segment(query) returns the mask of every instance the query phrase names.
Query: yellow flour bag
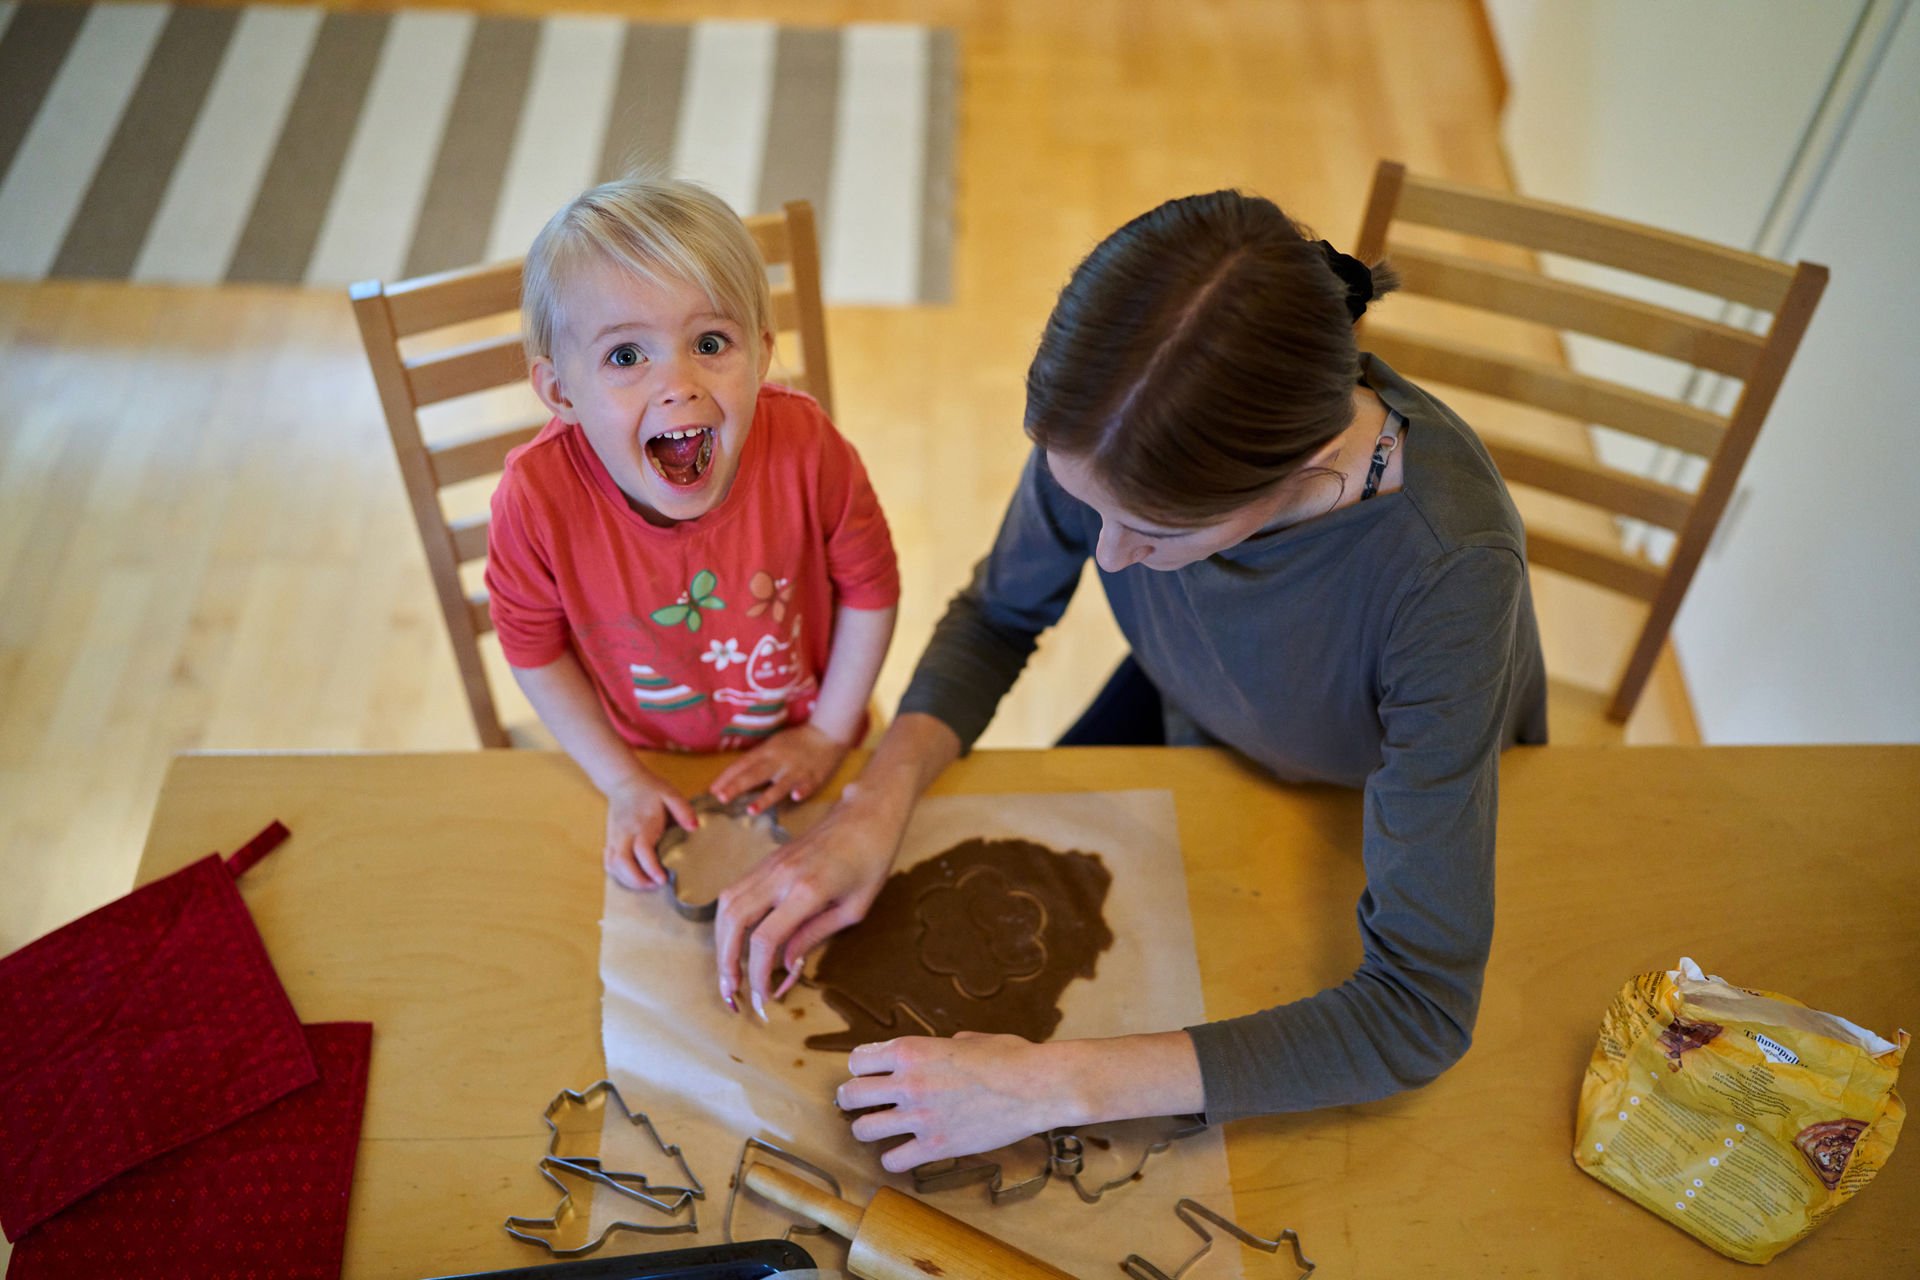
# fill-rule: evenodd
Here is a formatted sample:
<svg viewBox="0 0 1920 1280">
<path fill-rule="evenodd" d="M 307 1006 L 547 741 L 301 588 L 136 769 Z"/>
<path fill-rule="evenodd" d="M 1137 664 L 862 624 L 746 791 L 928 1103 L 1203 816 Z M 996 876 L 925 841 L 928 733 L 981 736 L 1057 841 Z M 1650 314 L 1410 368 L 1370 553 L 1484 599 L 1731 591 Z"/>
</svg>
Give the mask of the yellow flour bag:
<svg viewBox="0 0 1920 1280">
<path fill-rule="evenodd" d="M 1730 1257 L 1761 1264 L 1809 1233 L 1874 1177 L 1896 1144 L 1905 1108 L 1893 1085 L 1910 1036 L 1901 1029 L 1897 1045 L 1834 1015 L 1812 1010 L 1786 996 L 1734 987 L 1682 957 L 1677 970 L 1638 975 L 1621 989 L 1606 1014 L 1580 1092 L 1574 1155 L 1581 1169 Z"/>
</svg>

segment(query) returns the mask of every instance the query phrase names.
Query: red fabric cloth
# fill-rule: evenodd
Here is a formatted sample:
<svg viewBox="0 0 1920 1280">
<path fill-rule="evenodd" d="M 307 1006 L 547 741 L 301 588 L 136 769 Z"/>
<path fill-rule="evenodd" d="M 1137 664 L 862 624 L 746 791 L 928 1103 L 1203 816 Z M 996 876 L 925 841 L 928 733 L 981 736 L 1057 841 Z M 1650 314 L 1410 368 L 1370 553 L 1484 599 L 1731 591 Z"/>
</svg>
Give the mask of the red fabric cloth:
<svg viewBox="0 0 1920 1280">
<path fill-rule="evenodd" d="M 341 1273 L 348 1201 L 361 1125 L 369 1066 L 371 1025 L 366 1023 L 329 1023 L 302 1028 L 319 1073 L 318 1081 L 212 1134 L 143 1164 L 43 1224 L 15 1247 L 7 1280 L 87 1280 L 92 1277 L 139 1277 L 143 1280 L 336 1280 Z"/>
<path fill-rule="evenodd" d="M 878 610 L 897 604 L 900 580 L 885 518 L 857 455 L 810 396 L 768 384 L 762 388 L 738 472 L 724 501 L 697 519 L 662 528 L 635 513 L 579 429 L 555 419 L 532 441 L 510 454 L 493 499 L 486 578 L 493 621 L 509 663 L 524 668 L 543 667 L 571 649 L 586 669 L 612 726 L 633 746 L 704 751 L 744 746 L 810 716 L 830 651 L 835 606 Z"/>
<path fill-rule="evenodd" d="M 0 960 L 0 1226 L 11 1241 L 127 1170 L 207 1135 L 316 1080 L 317 1068 L 302 1029 L 233 880 L 238 872 L 213 854 L 59 929 Z M 277 823 L 233 860 L 241 871 L 286 834 Z"/>
</svg>

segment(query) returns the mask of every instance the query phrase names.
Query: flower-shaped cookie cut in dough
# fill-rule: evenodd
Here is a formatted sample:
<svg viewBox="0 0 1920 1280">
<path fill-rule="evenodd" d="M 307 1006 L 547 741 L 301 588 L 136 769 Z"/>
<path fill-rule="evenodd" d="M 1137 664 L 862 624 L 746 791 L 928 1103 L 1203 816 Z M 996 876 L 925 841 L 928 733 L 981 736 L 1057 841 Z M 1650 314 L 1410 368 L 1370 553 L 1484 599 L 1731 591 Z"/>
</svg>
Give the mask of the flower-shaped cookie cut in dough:
<svg viewBox="0 0 1920 1280">
<path fill-rule="evenodd" d="M 974 868 L 952 884 L 935 885 L 924 893 L 915 907 L 919 929 L 917 951 L 920 962 L 930 972 L 950 978 L 959 992 L 976 1000 L 994 997 L 1008 981 L 1030 978 L 1043 971 L 1047 956 L 1044 935 L 1047 922 L 1046 906 L 1034 894 L 1014 887 L 1000 872 L 991 868 Z"/>
</svg>

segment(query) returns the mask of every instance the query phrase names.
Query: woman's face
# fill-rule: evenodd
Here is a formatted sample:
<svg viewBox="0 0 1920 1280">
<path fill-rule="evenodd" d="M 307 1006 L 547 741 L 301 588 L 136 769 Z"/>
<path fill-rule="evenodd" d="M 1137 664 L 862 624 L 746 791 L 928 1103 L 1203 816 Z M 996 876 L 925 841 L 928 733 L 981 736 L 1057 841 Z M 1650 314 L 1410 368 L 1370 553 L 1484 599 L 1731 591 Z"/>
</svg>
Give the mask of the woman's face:
<svg viewBox="0 0 1920 1280">
<path fill-rule="evenodd" d="M 1176 529 L 1128 512 L 1097 477 L 1088 458 L 1049 450 L 1046 455 L 1051 474 L 1067 493 L 1094 509 L 1102 521 L 1095 552 L 1096 564 L 1110 574 L 1138 564 L 1159 571 L 1177 570 L 1239 544 L 1269 522 L 1286 500 L 1282 492 L 1254 501 L 1210 524 Z"/>
</svg>

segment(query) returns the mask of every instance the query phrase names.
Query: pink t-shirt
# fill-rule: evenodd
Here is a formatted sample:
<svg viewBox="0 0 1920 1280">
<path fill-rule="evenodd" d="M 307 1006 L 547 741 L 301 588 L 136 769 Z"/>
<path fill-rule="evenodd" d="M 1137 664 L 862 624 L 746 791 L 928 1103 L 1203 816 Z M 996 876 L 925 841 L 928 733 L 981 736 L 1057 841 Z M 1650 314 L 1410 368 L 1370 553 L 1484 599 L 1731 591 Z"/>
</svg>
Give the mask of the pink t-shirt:
<svg viewBox="0 0 1920 1280">
<path fill-rule="evenodd" d="M 486 580 L 493 623 L 509 663 L 520 668 L 543 667 L 571 649 L 588 673 L 615 730 L 635 747 L 703 751 L 749 745 L 811 714 L 830 652 L 835 606 L 880 610 L 898 602 L 898 573 L 888 528 L 858 456 L 811 397 L 785 388 L 763 385 L 739 468 L 726 498 L 704 516 L 663 529 L 634 512 L 580 430 L 557 419 L 508 456 L 492 505 Z"/>
</svg>

